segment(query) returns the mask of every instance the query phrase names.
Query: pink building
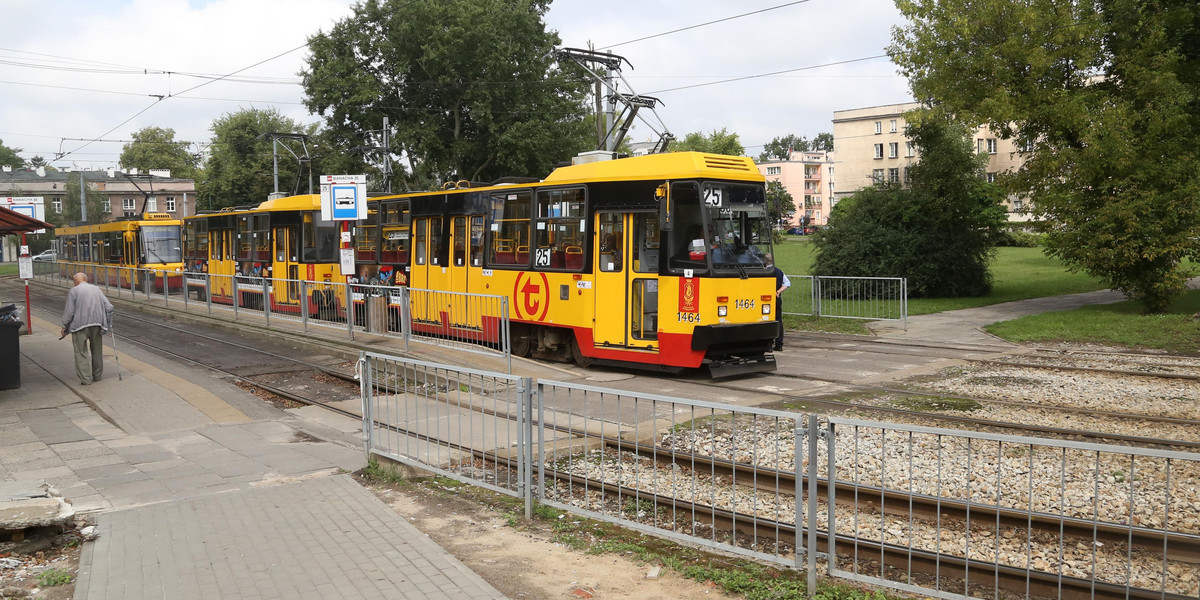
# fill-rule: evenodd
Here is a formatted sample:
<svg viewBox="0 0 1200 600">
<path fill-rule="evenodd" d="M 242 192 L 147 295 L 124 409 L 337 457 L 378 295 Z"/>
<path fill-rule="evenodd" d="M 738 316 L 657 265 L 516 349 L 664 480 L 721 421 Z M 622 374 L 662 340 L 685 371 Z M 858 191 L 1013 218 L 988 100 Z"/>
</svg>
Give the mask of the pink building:
<svg viewBox="0 0 1200 600">
<path fill-rule="evenodd" d="M 788 160 L 763 162 L 756 165 L 768 181 L 779 181 L 791 195 L 796 205 L 796 210 L 787 227 L 806 225 L 815 226 L 826 224 L 834 192 L 834 169 L 831 153 L 822 151 L 818 152 L 806 152 L 794 151 L 789 153 Z"/>
</svg>

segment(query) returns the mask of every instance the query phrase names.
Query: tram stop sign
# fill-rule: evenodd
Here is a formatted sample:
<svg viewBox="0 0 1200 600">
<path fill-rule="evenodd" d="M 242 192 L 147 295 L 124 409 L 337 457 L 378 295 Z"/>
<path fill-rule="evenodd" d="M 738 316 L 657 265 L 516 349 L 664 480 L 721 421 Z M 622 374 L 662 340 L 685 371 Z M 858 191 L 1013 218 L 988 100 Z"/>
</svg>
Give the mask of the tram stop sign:
<svg viewBox="0 0 1200 600">
<path fill-rule="evenodd" d="M 367 218 L 366 175 L 322 175 L 320 179 L 320 188 L 322 219 L 338 221 L 347 220 L 361 220 Z"/>
</svg>

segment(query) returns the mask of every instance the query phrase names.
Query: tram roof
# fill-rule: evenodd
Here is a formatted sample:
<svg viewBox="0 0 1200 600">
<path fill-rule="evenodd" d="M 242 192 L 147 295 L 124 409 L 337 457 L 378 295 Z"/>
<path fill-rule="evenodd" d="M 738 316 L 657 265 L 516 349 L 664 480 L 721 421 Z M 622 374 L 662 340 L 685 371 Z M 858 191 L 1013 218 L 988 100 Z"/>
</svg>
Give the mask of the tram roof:
<svg viewBox="0 0 1200 600">
<path fill-rule="evenodd" d="M 559 183 L 581 181 L 604 181 L 693 178 L 714 178 L 761 182 L 766 180 L 750 158 L 694 152 L 673 152 L 585 163 L 557 168 L 545 179 L 545 183 Z"/>
<path fill-rule="evenodd" d="M 288 196 L 280 198 L 270 199 L 260 204 L 255 210 L 265 211 L 266 210 L 309 210 L 321 207 L 321 202 L 320 195 L 316 194 L 300 194 L 302 195 Z"/>
</svg>

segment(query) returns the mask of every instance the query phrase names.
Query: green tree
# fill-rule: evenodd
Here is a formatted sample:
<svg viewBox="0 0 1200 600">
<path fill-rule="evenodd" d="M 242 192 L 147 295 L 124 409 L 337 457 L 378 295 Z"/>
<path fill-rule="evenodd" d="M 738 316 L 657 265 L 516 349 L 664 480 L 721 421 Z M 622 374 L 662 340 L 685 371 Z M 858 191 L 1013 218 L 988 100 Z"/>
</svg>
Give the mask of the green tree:
<svg viewBox="0 0 1200 600">
<path fill-rule="evenodd" d="M 745 156 L 745 151 L 737 133 L 728 132 L 726 127 L 719 130 L 715 130 L 707 136 L 701 132 L 688 133 L 684 138 L 671 144 L 668 149 L 675 152 L 693 151 L 735 156 Z"/>
<path fill-rule="evenodd" d="M 823 132 L 816 135 L 810 143 L 810 151 L 819 151 L 832 152 L 834 149 L 834 139 L 832 134 L 828 132 Z"/>
<path fill-rule="evenodd" d="M 787 160 L 789 151 L 805 152 L 812 151 L 833 151 L 833 139 L 831 133 L 820 133 L 810 141 L 803 136 L 792 134 L 776 138 L 764 145 L 763 151 L 758 158 L 758 162 L 779 161 Z"/>
<path fill-rule="evenodd" d="M 767 210 L 771 223 L 775 226 L 781 226 L 790 221 L 796 210 L 795 202 L 792 196 L 780 182 L 772 180 L 767 182 L 766 191 Z"/>
<path fill-rule="evenodd" d="M 889 54 L 909 78 L 915 97 L 928 100 L 972 123 L 983 123 L 1030 151 L 1023 167 L 1012 179 L 1012 191 L 1029 194 L 1046 235 L 1046 250 L 1073 268 L 1095 276 L 1152 312 L 1163 311 L 1183 290 L 1187 273 L 1180 266 L 1184 258 L 1200 259 L 1200 151 L 1195 143 L 1200 131 L 1200 5 L 1192 0 L 1094 0 L 1066 3 L 1049 0 L 901 0 L 897 4 L 910 23 L 897 31 Z"/>
<path fill-rule="evenodd" d="M 311 55 L 302 74 L 308 109 L 324 116 L 329 133 L 351 145 L 380 146 L 372 130 L 378 130 L 385 116 L 394 128 L 394 153 L 407 159 L 408 186 L 449 179 L 491 180 L 505 175 L 544 176 L 558 163 L 594 145 L 584 102 L 590 83 L 573 70 L 565 73 L 556 66 L 553 52 L 560 42 L 556 33 L 547 30 L 543 18 L 550 0 L 443 0 L 436 2 L 366 0 L 354 5 L 354 14 L 308 40 Z"/>
<path fill-rule="evenodd" d="M 310 133 L 308 129 L 279 113 L 276 108 L 263 109 L 246 109 L 220 116 L 212 123 L 213 143 L 204 174 L 205 179 L 198 191 L 201 199 L 207 199 L 211 193 L 213 208 L 263 203 L 274 190 L 272 140 L 265 133 Z M 281 148 L 279 152 L 279 191 L 286 193 L 308 193 L 309 169 Z M 282 139 L 279 144 L 295 144 Z"/>
<path fill-rule="evenodd" d="M 11 148 L 5 145 L 0 138 L 0 166 L 11 166 L 14 170 L 21 167 L 26 163 L 18 154 L 23 150 L 20 148 Z"/>
<path fill-rule="evenodd" d="M 174 129 L 149 126 L 132 134 L 133 141 L 124 146 L 118 162 L 123 169 L 138 169 L 144 173 L 152 169 L 169 169 L 173 178 L 195 179 L 200 161 L 199 155 L 189 152 L 188 143 L 175 140 L 175 133 Z"/>
<path fill-rule="evenodd" d="M 1001 189 L 979 177 L 986 156 L 974 153 L 966 126 L 934 113 L 910 115 L 906 134 L 921 152 L 921 161 L 910 169 L 909 187 L 880 182 L 839 202 L 830 214 L 829 227 L 819 230 L 814 239 L 817 254 L 812 271 L 818 275 L 907 277 L 909 294 L 915 297 L 952 297 L 985 295 L 991 290 L 991 276 L 988 267 L 994 241 L 1006 219 Z"/>
<path fill-rule="evenodd" d="M 80 178 L 78 173 L 67 176 L 63 194 L 63 209 L 61 213 L 57 213 L 48 206 L 46 212 L 47 222 L 59 226 L 82 221 L 82 212 L 80 204 Z M 110 220 L 111 215 L 110 210 L 105 210 L 105 202 L 109 197 L 89 184 L 86 188 L 87 218 L 87 223 L 102 223 Z"/>
</svg>

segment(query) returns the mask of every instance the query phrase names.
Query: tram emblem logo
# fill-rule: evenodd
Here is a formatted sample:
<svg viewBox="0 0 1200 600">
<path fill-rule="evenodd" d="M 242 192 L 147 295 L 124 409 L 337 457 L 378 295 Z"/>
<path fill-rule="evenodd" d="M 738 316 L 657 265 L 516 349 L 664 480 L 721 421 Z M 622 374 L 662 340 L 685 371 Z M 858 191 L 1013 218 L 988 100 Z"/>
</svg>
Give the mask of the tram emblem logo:
<svg viewBox="0 0 1200 600">
<path fill-rule="evenodd" d="M 699 313 L 698 301 L 700 280 L 693 278 L 680 278 L 679 295 L 679 312 L 690 313 Z"/>
<path fill-rule="evenodd" d="M 515 308 L 519 317 L 537 321 L 543 321 L 548 313 L 549 301 L 549 290 L 548 279 L 544 273 L 532 273 L 524 272 L 519 274 L 515 282 L 513 293 Z"/>
</svg>

